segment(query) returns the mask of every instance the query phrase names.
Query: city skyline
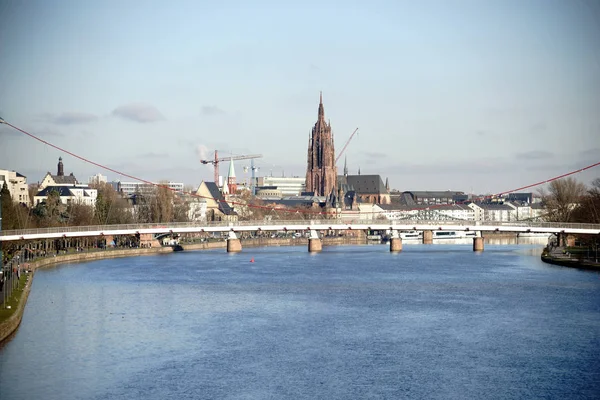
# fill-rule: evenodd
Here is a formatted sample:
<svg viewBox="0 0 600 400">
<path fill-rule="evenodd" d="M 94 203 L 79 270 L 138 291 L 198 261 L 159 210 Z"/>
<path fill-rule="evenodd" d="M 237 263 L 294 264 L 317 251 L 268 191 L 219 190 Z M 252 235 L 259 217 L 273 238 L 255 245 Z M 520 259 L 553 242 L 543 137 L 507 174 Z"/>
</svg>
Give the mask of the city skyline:
<svg viewBox="0 0 600 400">
<path fill-rule="evenodd" d="M 201 180 L 212 181 L 212 167 L 200 165 L 199 158 L 210 158 L 215 148 L 222 154 L 262 153 L 264 158 L 256 161 L 262 175 L 304 176 L 306 172 L 306 149 L 321 90 L 338 153 L 356 126 L 360 130 L 346 151 L 350 173 L 379 174 L 398 190 L 459 190 L 478 193 L 493 193 L 510 190 L 600 161 L 600 114 L 600 64 L 595 50 L 600 43 L 600 7 L 596 2 L 512 1 L 478 3 L 469 1 L 412 3 L 407 2 L 345 3 L 343 10 L 331 2 L 282 5 L 275 2 L 225 5 L 190 2 L 141 2 L 65 3 L 39 2 L 0 5 L 0 117 L 52 143 L 109 167 L 152 181 L 167 179 L 197 186 Z M 11 168 L 27 176 L 30 183 L 41 179 L 62 155 L 67 173 L 73 172 L 81 180 L 100 172 L 113 180 L 130 180 L 86 164 L 0 124 L 0 168 Z M 596 168 L 575 177 L 587 184 L 599 174 Z M 242 180 L 242 168 L 248 163 L 235 163 Z"/>
</svg>

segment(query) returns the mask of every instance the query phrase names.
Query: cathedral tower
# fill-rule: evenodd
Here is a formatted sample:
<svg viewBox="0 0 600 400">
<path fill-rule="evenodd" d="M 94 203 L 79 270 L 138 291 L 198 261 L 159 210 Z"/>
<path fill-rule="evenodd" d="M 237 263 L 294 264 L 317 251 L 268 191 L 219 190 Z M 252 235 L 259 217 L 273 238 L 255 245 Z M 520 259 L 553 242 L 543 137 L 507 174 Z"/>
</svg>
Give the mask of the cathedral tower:
<svg viewBox="0 0 600 400">
<path fill-rule="evenodd" d="M 324 110 L 321 93 L 317 121 L 312 129 L 311 136 L 309 140 L 307 169 L 306 180 L 306 191 L 313 192 L 318 196 L 328 196 L 333 192 L 335 195 L 335 191 L 337 184 L 337 169 L 335 162 L 334 142 L 330 124 L 325 121 Z"/>
</svg>

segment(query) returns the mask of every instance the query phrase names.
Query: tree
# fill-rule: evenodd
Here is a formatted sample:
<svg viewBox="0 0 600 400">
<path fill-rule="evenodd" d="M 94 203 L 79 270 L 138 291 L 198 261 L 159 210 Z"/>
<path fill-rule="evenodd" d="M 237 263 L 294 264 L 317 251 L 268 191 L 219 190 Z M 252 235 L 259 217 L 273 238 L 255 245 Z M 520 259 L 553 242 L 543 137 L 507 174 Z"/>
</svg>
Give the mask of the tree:
<svg viewBox="0 0 600 400">
<path fill-rule="evenodd" d="M 33 210 L 33 215 L 37 221 L 37 226 L 42 227 L 52 227 L 60 225 L 68 221 L 67 207 L 61 202 L 60 195 L 56 190 L 49 190 L 46 200 L 36 205 L 36 206 Z"/>
<path fill-rule="evenodd" d="M 73 226 L 88 226 L 93 224 L 94 216 L 94 207 L 88 205 L 77 203 L 70 203 L 67 208 L 67 212 L 69 216 L 68 225 Z"/>
<path fill-rule="evenodd" d="M 94 223 L 101 225 L 120 224 L 132 223 L 133 217 L 128 202 L 118 194 L 110 184 L 101 182 L 101 183 L 92 186 L 98 191 L 94 211 Z"/>
<path fill-rule="evenodd" d="M 577 222 L 600 224 L 600 178 L 596 178 L 592 183 L 592 186 L 582 198 L 580 202 L 580 206 L 573 212 L 573 220 Z"/>
<path fill-rule="evenodd" d="M 5 230 L 17 229 L 17 214 L 16 207 L 13 201 L 9 190 L 5 181 L 0 192 L 0 196 L 2 207 L 1 211 L 2 223 L 2 229 Z"/>
<path fill-rule="evenodd" d="M 543 203 L 547 211 L 546 220 L 553 222 L 572 222 L 574 210 L 578 207 L 580 202 L 586 191 L 586 186 L 572 177 L 568 177 L 550 182 L 547 193 L 545 190 L 540 191 Z"/>
</svg>

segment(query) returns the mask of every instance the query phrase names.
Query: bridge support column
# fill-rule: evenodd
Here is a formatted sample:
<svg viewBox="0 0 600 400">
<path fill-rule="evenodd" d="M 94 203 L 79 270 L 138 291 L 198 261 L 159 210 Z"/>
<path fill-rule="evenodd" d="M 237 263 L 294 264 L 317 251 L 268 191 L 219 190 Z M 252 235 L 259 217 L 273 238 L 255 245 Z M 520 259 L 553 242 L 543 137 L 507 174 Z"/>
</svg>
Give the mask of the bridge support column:
<svg viewBox="0 0 600 400">
<path fill-rule="evenodd" d="M 484 250 L 484 238 L 482 237 L 474 237 L 473 240 L 473 251 L 480 252 Z"/>
<path fill-rule="evenodd" d="M 230 231 L 228 235 L 227 244 L 227 251 L 228 253 L 235 252 L 240 252 L 242 251 L 242 247 L 240 239 L 237 236 L 234 231 Z"/>
<path fill-rule="evenodd" d="M 432 244 L 433 242 L 433 231 L 429 230 L 424 230 L 426 231 L 423 231 L 422 239 L 422 243 L 425 244 Z"/>
<path fill-rule="evenodd" d="M 321 239 L 320 239 L 316 230 L 310 230 L 310 236 L 308 242 L 308 250 L 310 253 L 314 253 L 322 251 L 322 244 Z"/>
<path fill-rule="evenodd" d="M 398 232 L 398 231 L 393 229 L 391 232 L 390 241 L 390 252 L 401 252 L 402 250 L 402 240 Z"/>
</svg>

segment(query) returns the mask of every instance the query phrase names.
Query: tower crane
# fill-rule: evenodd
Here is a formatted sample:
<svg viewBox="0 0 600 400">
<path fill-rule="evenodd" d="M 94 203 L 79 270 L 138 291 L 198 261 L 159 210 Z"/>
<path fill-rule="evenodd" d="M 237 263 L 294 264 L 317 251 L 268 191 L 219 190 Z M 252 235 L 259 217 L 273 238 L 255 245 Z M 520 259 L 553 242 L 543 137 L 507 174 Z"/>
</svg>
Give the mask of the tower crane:
<svg viewBox="0 0 600 400">
<path fill-rule="evenodd" d="M 334 166 L 335 165 L 337 165 L 337 163 L 340 158 L 346 149 L 351 140 L 357 132 L 358 130 L 358 128 L 357 127 L 346 142 L 342 149 L 335 160 Z"/>
<path fill-rule="evenodd" d="M 262 154 L 243 155 L 237 156 L 224 157 L 220 158 L 218 156 L 218 152 L 216 149 L 214 152 L 214 159 L 208 160 L 199 160 L 203 164 L 212 164 L 214 167 L 214 182 L 218 184 L 219 172 L 219 163 L 226 161 L 235 160 L 240 160 L 260 158 L 262 157 Z"/>
</svg>

